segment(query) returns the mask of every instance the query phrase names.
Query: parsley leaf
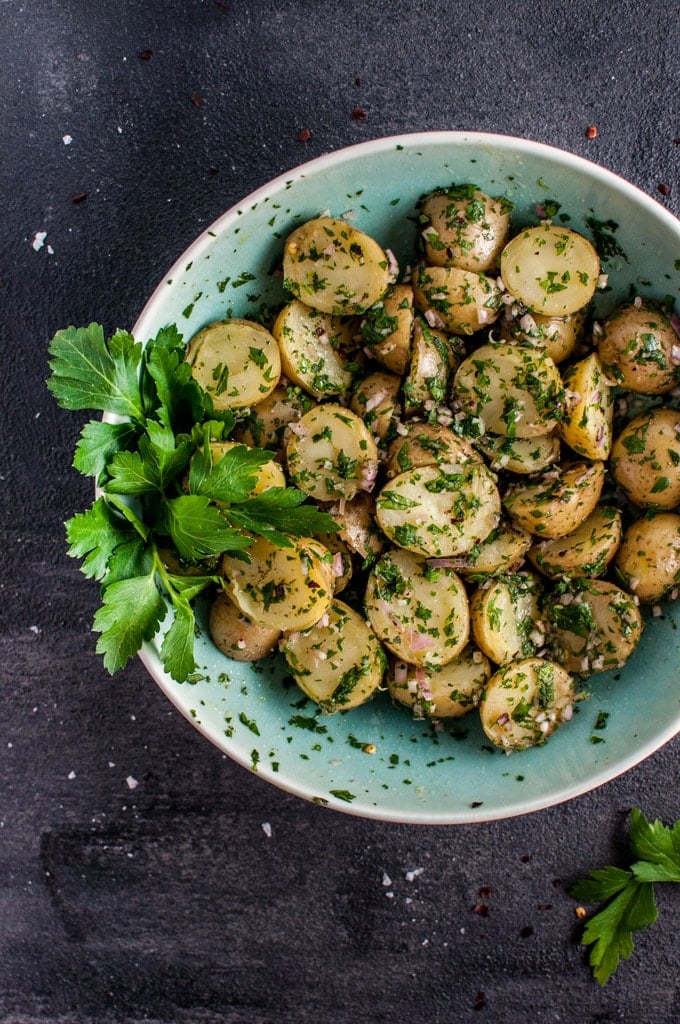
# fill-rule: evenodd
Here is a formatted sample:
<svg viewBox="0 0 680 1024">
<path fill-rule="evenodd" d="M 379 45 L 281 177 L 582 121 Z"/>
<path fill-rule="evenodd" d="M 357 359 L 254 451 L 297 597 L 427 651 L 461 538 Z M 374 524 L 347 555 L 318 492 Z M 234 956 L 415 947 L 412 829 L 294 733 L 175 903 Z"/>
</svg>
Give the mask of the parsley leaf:
<svg viewBox="0 0 680 1024">
<path fill-rule="evenodd" d="M 113 413 L 138 421 L 144 419 L 138 376 L 142 348 L 128 332 L 119 331 L 106 343 L 102 326 L 93 322 L 86 328 L 69 327 L 56 333 L 49 346 L 51 375 L 46 384 L 63 408 L 71 410 L 96 410 Z"/>
<path fill-rule="evenodd" d="M 612 866 L 592 871 L 588 877 L 577 882 L 571 890 L 572 896 L 585 902 L 606 902 L 605 907 L 591 917 L 584 928 L 582 939 L 583 944 L 592 946 L 589 959 L 595 977 L 603 986 L 617 969 L 621 958 L 629 958 L 634 948 L 632 933 L 654 923 L 658 915 L 654 894 L 654 882 L 665 881 L 680 882 L 680 820 L 670 829 L 658 820 L 649 823 L 639 809 L 632 809 L 629 830 L 630 851 L 639 858 L 626 870 Z"/>
<path fill-rule="evenodd" d="M 123 667 L 129 659 L 137 653 L 143 643 L 152 639 L 167 611 L 167 606 L 158 588 L 154 571 L 145 576 L 138 576 L 112 583 L 103 590 L 102 607 L 94 614 L 93 629 L 101 634 L 96 649 L 104 658 L 104 665 L 112 673 Z"/>
</svg>

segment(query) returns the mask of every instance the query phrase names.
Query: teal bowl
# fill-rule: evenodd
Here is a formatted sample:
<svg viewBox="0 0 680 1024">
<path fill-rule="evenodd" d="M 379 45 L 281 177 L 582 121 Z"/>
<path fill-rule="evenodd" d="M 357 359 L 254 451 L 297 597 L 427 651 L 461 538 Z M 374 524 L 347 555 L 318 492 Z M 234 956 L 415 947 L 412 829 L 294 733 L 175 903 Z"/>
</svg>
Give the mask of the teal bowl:
<svg viewBox="0 0 680 1024">
<path fill-rule="evenodd" d="M 163 632 L 140 652 L 141 660 L 161 689 L 194 726 L 223 752 L 263 780 L 307 800 L 357 816 L 404 823 L 447 824 L 479 822 L 525 814 L 574 798 L 624 773 L 671 739 L 680 729 L 680 638 L 677 603 L 665 605 L 661 617 L 650 617 L 641 644 L 623 670 L 592 676 L 589 697 L 578 705 L 578 713 L 543 746 L 509 756 L 490 746 L 474 712 L 439 732 L 394 707 L 385 692 L 357 710 L 324 717 L 291 682 L 280 655 L 253 665 L 228 660 L 210 643 L 204 611 L 198 613 L 197 670 L 192 681 L 179 685 L 164 673 L 158 654 Z M 402 266 L 410 260 L 417 232 L 414 210 L 421 194 L 437 186 L 466 181 L 513 201 L 515 225 L 537 221 L 537 209 L 548 205 L 567 224 L 607 244 L 610 291 L 600 298 L 606 310 L 630 294 L 677 297 L 680 290 L 680 222 L 649 196 L 611 172 L 572 154 L 527 140 L 482 133 L 434 132 L 378 139 L 325 155 L 274 179 L 219 217 L 181 256 L 155 290 L 133 330 L 142 342 L 171 322 L 188 338 L 206 323 L 230 315 L 248 318 L 264 303 L 275 305 L 284 299 L 279 278 L 272 273 L 281 256 L 284 239 L 295 225 L 324 211 L 346 218 L 394 252 Z"/>
</svg>

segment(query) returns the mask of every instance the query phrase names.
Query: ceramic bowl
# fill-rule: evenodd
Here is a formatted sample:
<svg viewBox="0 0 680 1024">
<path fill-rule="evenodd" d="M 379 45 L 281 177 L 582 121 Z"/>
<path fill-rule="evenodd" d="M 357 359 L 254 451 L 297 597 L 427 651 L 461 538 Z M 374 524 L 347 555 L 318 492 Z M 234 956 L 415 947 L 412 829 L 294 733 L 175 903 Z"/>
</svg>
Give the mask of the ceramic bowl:
<svg viewBox="0 0 680 1024">
<path fill-rule="evenodd" d="M 227 660 L 212 644 L 199 608 L 198 669 L 191 683 L 177 684 L 164 673 L 157 654 L 163 632 L 140 653 L 144 664 L 166 695 L 209 741 L 261 779 L 307 800 L 355 815 L 402 823 L 449 824 L 477 822 L 525 814 L 574 798 L 630 769 L 673 737 L 680 728 L 680 631 L 676 629 L 677 608 L 669 603 L 661 617 L 650 617 L 641 645 L 623 669 L 591 677 L 590 692 L 572 721 L 556 732 L 544 746 L 508 756 L 488 744 L 474 712 L 439 733 L 394 707 L 385 692 L 353 711 L 325 717 L 292 685 L 281 656 L 252 665 Z M 271 273 L 280 259 L 284 239 L 295 225 L 324 211 L 344 216 L 394 252 L 402 266 L 411 259 L 418 227 L 413 218 L 418 198 L 433 187 L 471 181 L 492 195 L 505 195 L 514 205 L 514 225 L 537 221 L 537 208 L 559 202 L 558 216 L 576 230 L 603 233 L 611 254 L 605 265 L 612 288 L 599 299 L 607 310 L 630 293 L 660 297 L 680 292 L 680 223 L 653 199 L 609 171 L 569 153 L 526 140 L 481 133 L 435 132 L 380 139 L 330 153 L 280 176 L 223 214 L 187 249 L 156 288 L 133 330 L 142 341 L 174 321 L 187 339 L 204 324 L 226 316 L 251 317 L 264 302 L 274 306 L 284 299 L 279 277 Z M 608 716 L 605 730 L 595 728 L 603 711 Z"/>
</svg>

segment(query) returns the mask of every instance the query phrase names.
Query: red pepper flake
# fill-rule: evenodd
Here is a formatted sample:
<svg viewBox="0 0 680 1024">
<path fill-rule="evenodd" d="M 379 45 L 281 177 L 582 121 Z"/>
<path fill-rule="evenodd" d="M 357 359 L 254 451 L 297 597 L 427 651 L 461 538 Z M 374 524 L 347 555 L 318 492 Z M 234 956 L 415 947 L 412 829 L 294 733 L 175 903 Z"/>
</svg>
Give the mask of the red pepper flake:
<svg viewBox="0 0 680 1024">
<path fill-rule="evenodd" d="M 208 174 L 212 176 L 217 176 L 219 173 L 219 168 L 215 167 L 216 166 L 212 166 L 208 168 Z"/>
<path fill-rule="evenodd" d="M 357 105 L 353 109 L 352 113 L 352 117 L 354 120 L 361 121 L 366 120 L 367 114 L 365 110 Z"/>
<path fill-rule="evenodd" d="M 485 993 L 481 991 L 478 991 L 475 996 L 473 1005 L 475 1010 L 481 1010 L 485 1008 L 487 1004 L 487 999 Z"/>
<path fill-rule="evenodd" d="M 520 936 L 523 938 L 527 938 L 531 937 L 534 933 L 534 929 L 531 925 L 527 925 L 520 930 Z"/>
<path fill-rule="evenodd" d="M 298 142 L 302 143 L 306 143 L 311 139 L 312 135 L 312 131 L 307 127 L 300 129 L 297 138 Z"/>
<path fill-rule="evenodd" d="M 361 79 L 358 77 L 357 76 L 354 80 L 354 84 L 357 88 L 358 87 L 361 85 Z"/>
<path fill-rule="evenodd" d="M 541 911 L 546 911 L 552 909 L 553 904 L 545 902 L 547 903 L 540 903 L 537 908 Z"/>
<path fill-rule="evenodd" d="M 595 125 L 591 125 L 586 128 L 585 134 L 588 139 L 592 139 L 597 138 L 598 134 L 598 130 Z"/>
<path fill-rule="evenodd" d="M 198 93 L 192 93 L 189 98 L 192 104 L 196 109 L 200 108 L 203 102 L 203 97 Z"/>
<path fill-rule="evenodd" d="M 472 908 L 472 912 L 477 914 L 483 917 L 488 917 L 489 913 L 489 908 L 487 904 L 481 903 L 476 903 Z"/>
<path fill-rule="evenodd" d="M 493 889 L 489 886 L 482 886 L 479 890 L 478 894 L 480 898 L 485 899 L 491 896 Z"/>
<path fill-rule="evenodd" d="M 154 51 L 150 48 L 146 48 L 139 51 L 137 55 L 139 59 L 144 60 L 148 60 L 152 58 Z"/>
<path fill-rule="evenodd" d="M 532 860 L 532 855 L 528 854 L 524 854 L 526 855 L 522 855 L 520 859 L 522 863 L 530 863 Z"/>
<path fill-rule="evenodd" d="M 670 192 L 670 188 L 667 184 L 663 183 L 659 183 L 657 186 L 659 193 L 664 196 L 668 196 Z"/>
<path fill-rule="evenodd" d="M 552 882 L 553 887 L 558 888 L 562 887 L 562 880 L 558 878 L 554 878 Z"/>
<path fill-rule="evenodd" d="M 77 193 L 72 196 L 72 202 L 75 204 L 79 204 L 85 201 L 88 196 L 88 192 L 82 191 Z"/>
<path fill-rule="evenodd" d="M 680 145 L 680 137 L 677 137 L 672 140 L 673 145 Z"/>
<path fill-rule="evenodd" d="M 229 7 L 228 3 L 225 2 L 225 0 L 215 0 L 215 5 L 220 11 L 224 12 L 228 11 Z"/>
</svg>

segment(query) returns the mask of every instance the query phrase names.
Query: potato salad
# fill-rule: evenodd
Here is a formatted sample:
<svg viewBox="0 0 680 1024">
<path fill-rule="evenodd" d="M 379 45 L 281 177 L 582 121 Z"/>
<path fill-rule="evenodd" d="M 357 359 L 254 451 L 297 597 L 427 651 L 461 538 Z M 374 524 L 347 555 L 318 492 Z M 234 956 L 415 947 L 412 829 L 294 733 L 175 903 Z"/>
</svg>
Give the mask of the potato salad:
<svg viewBox="0 0 680 1024">
<path fill-rule="evenodd" d="M 410 265 L 399 267 L 390 251 L 343 218 L 323 214 L 300 225 L 284 240 L 281 270 L 287 301 L 262 323 L 233 318 L 204 326 L 190 342 L 187 357 L 192 372 L 219 408 L 233 411 L 237 427 L 212 457 L 235 445 L 267 449 L 272 460 L 259 468 L 256 492 L 292 484 L 332 516 L 338 530 L 321 536 L 289 537 L 285 545 L 259 537 L 246 552 L 223 554 L 209 621 L 212 640 L 229 659 L 255 660 L 281 652 L 298 687 L 326 713 L 346 712 L 385 690 L 397 710 L 437 725 L 475 713 L 489 741 L 508 753 L 545 743 L 553 731 L 571 719 L 588 677 L 622 666 L 633 654 L 643 632 L 642 608 L 676 597 L 680 579 L 680 414 L 670 403 L 680 385 L 678 320 L 665 302 L 634 296 L 596 317 L 594 307 L 605 308 L 608 283 L 592 240 L 539 210 L 534 223 L 513 227 L 511 203 L 468 183 L 441 186 L 420 199 L 418 241 Z"/>
</svg>

